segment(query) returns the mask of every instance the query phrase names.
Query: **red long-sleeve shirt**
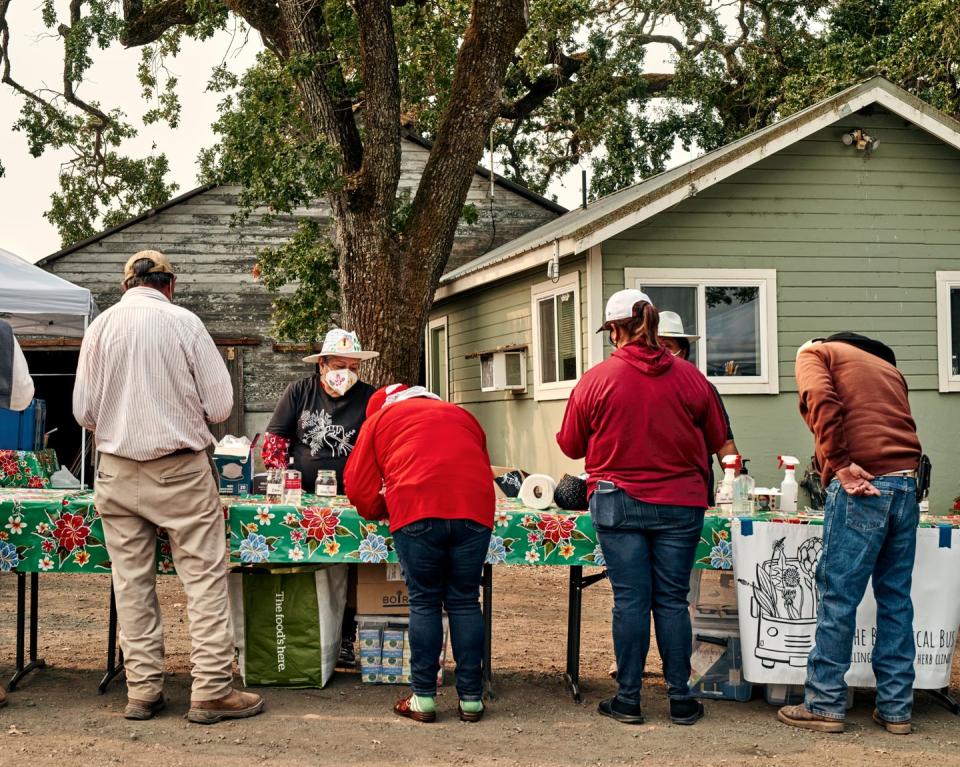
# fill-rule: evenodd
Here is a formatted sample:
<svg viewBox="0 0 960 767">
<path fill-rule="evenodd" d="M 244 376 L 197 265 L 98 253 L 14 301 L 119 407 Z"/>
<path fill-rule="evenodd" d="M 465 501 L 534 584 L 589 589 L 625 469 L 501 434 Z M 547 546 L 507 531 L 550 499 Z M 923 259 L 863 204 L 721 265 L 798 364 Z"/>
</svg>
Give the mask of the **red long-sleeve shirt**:
<svg viewBox="0 0 960 767">
<path fill-rule="evenodd" d="M 424 518 L 469 519 L 492 529 L 495 504 L 492 470 L 482 427 L 470 413 L 453 404 L 425 398 L 415 398 L 386 406 L 364 423 L 344 471 L 345 492 L 361 516 L 371 520 L 389 518 L 391 532 Z"/>
<path fill-rule="evenodd" d="M 664 352 L 633 343 L 614 352 L 610 358 L 587 371 L 570 396 L 557 440 L 562 451 L 572 459 L 585 458 L 585 470 L 588 474 L 588 489 L 591 494 L 600 480 L 610 480 L 634 499 L 655 504 L 706 507 L 710 457 L 724 444 L 728 429 L 719 400 L 704 375 L 693 365 Z"/>
</svg>

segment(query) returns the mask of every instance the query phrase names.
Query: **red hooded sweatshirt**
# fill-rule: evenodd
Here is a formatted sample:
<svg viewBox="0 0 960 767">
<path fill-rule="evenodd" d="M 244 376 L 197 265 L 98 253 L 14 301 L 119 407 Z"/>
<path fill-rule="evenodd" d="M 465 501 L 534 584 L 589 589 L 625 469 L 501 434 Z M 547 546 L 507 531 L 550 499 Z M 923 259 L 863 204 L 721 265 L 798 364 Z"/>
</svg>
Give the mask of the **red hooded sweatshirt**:
<svg viewBox="0 0 960 767">
<path fill-rule="evenodd" d="M 570 396 L 557 440 L 562 451 L 572 459 L 584 458 L 590 494 L 601 479 L 611 481 L 633 498 L 648 503 L 706 508 L 709 459 L 726 441 L 727 429 L 719 400 L 704 375 L 692 364 L 672 356 L 664 349 L 653 350 L 644 345 L 632 344 L 615 351 L 610 358 L 586 371 Z"/>
<path fill-rule="evenodd" d="M 492 529 L 496 502 L 492 471 L 482 427 L 471 414 L 456 405 L 432 399 L 414 398 L 387 406 L 365 421 L 344 470 L 345 492 L 362 517 L 370 520 L 389 518 L 391 532 L 424 518 L 469 519 Z"/>
</svg>

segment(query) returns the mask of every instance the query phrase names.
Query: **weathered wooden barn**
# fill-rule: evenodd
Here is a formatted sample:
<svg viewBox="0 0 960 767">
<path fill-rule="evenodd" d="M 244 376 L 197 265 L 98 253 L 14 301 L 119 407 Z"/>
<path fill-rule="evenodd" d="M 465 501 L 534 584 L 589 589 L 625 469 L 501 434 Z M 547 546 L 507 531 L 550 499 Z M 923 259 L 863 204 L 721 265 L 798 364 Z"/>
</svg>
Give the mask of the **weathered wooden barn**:
<svg viewBox="0 0 960 767">
<path fill-rule="evenodd" d="M 277 343 L 271 333 L 272 296 L 252 274 L 258 250 L 287 241 L 303 218 L 326 219 L 330 211 L 323 200 L 290 215 L 264 221 L 264 211 L 256 211 L 243 225 L 231 226 L 231 218 L 238 209 L 239 186 L 201 186 L 124 223 L 39 260 L 38 265 L 92 291 L 101 311 L 119 300 L 123 263 L 136 251 L 151 248 L 167 253 L 178 272 L 177 302 L 201 317 L 223 352 L 234 381 L 237 405 L 232 418 L 216 432 L 252 434 L 263 429 L 280 394 L 289 382 L 306 374 L 309 368 L 301 362 L 305 346 Z M 460 224 L 448 269 L 452 269 L 527 232 L 565 212 L 561 206 L 478 167 L 468 198 L 480 216 L 474 225 Z M 78 339 L 34 342 L 28 347 L 32 370 L 75 370 Z M 429 143 L 410 134 L 403 139 L 401 190 L 415 190 L 429 154 Z M 58 394 L 49 391 L 46 398 L 64 401 L 65 389 Z"/>
</svg>

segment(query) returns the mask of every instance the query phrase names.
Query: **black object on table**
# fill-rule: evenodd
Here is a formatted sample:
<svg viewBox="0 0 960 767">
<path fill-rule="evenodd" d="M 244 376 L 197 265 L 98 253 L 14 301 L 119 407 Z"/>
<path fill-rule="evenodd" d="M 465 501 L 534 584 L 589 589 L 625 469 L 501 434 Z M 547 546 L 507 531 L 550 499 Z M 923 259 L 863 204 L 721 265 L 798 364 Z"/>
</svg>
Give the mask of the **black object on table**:
<svg viewBox="0 0 960 767">
<path fill-rule="evenodd" d="M 16 671 L 7 686 L 7 691 L 13 691 L 24 677 L 33 670 L 46 667 L 45 660 L 37 658 L 38 612 L 38 572 L 29 573 L 30 585 L 29 651 L 25 646 L 26 642 L 27 624 L 26 617 L 26 595 L 27 573 L 17 572 L 17 624 L 16 647 Z M 29 662 L 25 662 L 27 653 L 29 657 Z"/>
</svg>

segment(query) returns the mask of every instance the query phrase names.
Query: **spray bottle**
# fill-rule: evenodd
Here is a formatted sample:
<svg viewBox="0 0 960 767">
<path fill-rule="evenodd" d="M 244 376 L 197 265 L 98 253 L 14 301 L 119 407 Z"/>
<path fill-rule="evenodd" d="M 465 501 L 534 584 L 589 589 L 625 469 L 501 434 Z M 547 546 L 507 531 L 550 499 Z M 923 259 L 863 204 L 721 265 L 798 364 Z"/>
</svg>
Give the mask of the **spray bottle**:
<svg viewBox="0 0 960 767">
<path fill-rule="evenodd" d="M 737 471 L 740 467 L 740 456 L 733 454 L 724 457 L 720 460 L 724 468 L 724 476 L 717 489 L 716 496 L 716 504 L 721 513 L 727 514 L 731 514 L 733 510 L 734 486 Z"/>
<path fill-rule="evenodd" d="M 779 456 L 779 467 L 784 469 L 784 478 L 781 485 L 781 510 L 785 512 L 797 512 L 797 505 L 798 485 L 795 473 L 796 469 L 799 464 L 799 459 L 793 456 L 785 456 Z"/>
<path fill-rule="evenodd" d="M 733 514 L 751 514 L 753 511 L 753 493 L 755 486 L 755 480 L 749 475 L 747 465 L 749 459 L 741 459 L 740 475 L 736 479 L 734 483 L 733 496 Z"/>
</svg>

